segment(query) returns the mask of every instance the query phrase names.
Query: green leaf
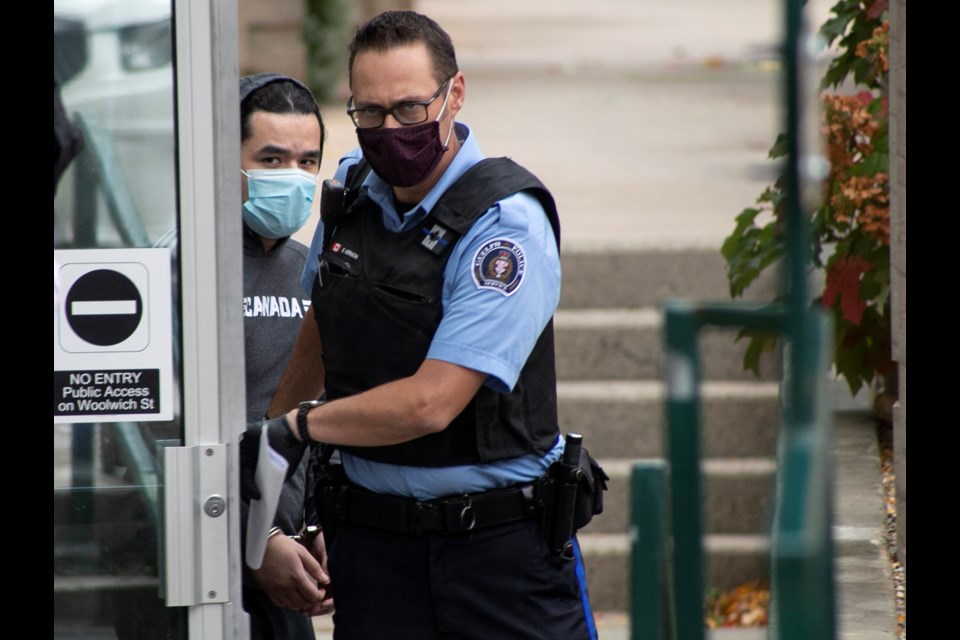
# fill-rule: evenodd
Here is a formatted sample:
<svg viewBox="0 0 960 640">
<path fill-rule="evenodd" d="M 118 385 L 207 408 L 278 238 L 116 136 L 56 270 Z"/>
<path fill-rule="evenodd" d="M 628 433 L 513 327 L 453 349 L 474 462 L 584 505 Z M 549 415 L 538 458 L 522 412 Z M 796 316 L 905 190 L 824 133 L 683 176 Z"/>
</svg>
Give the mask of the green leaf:
<svg viewBox="0 0 960 640">
<path fill-rule="evenodd" d="M 877 152 L 866 156 L 859 162 L 850 167 L 849 172 L 850 176 L 871 176 L 880 173 L 888 173 L 889 167 L 888 155 L 885 153 Z"/>
<path fill-rule="evenodd" d="M 841 85 L 845 80 L 848 74 L 848 70 L 846 65 L 834 64 L 827 70 L 821 83 L 821 88 L 825 89 L 830 87 L 835 88 Z"/>
<path fill-rule="evenodd" d="M 760 363 L 762 356 L 766 353 L 772 353 L 775 351 L 778 339 L 775 335 L 765 334 L 761 334 L 752 336 L 744 355 L 744 369 L 753 373 L 756 377 L 760 378 Z"/>
<path fill-rule="evenodd" d="M 789 140 L 787 134 L 781 132 L 777 137 L 773 146 L 770 150 L 768 155 L 769 159 L 773 159 L 787 156 L 789 150 L 788 145 Z"/>
<path fill-rule="evenodd" d="M 829 46 L 834 40 L 840 37 L 845 33 L 851 18 L 850 16 L 841 17 L 837 16 L 826 21 L 820 28 L 819 34 L 823 36 Z"/>
<path fill-rule="evenodd" d="M 736 217 L 737 227 L 740 229 L 746 228 L 754 223 L 756 217 L 761 214 L 763 210 L 755 207 L 749 207 L 742 210 L 740 214 Z"/>
<path fill-rule="evenodd" d="M 862 345 L 851 348 L 842 348 L 844 332 L 837 322 L 838 336 L 836 340 L 837 347 L 835 351 L 834 365 L 838 375 L 842 376 L 846 381 L 852 395 L 856 395 L 865 382 L 862 370 Z M 837 317 L 835 313 L 835 322 Z"/>
<path fill-rule="evenodd" d="M 831 9 L 831 13 L 837 17 L 828 19 L 821 27 L 819 31 L 824 37 L 828 38 L 828 44 L 831 44 L 835 38 L 843 35 L 847 30 L 850 23 L 857 15 L 860 11 L 859 0 L 839 0 Z"/>
<path fill-rule="evenodd" d="M 889 149 L 888 132 L 888 127 L 882 126 L 874 136 L 872 141 L 875 149 L 884 150 Z M 888 155 L 885 152 L 884 155 Z"/>
<path fill-rule="evenodd" d="M 759 275 L 766 268 L 780 257 L 785 249 L 776 227 L 776 222 L 771 222 L 760 229 L 753 224 L 759 211 L 755 209 L 746 209 L 737 218 L 738 224 L 733 234 L 726 239 L 721 248 L 721 253 L 727 261 L 727 274 L 731 297 L 739 297 Z"/>
<path fill-rule="evenodd" d="M 865 313 L 865 315 L 877 307 L 878 303 L 882 307 L 884 303 L 883 296 L 888 290 L 883 282 L 868 278 L 861 279 L 860 293 L 860 297 L 871 305 Z"/>
</svg>

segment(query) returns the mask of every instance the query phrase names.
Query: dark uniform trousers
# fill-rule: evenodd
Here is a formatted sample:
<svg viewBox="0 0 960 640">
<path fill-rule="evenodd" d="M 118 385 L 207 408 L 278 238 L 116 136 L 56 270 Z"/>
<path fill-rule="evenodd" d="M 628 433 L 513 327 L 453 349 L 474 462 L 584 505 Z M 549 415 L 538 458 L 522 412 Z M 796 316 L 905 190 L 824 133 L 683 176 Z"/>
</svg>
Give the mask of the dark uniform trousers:
<svg viewBox="0 0 960 640">
<path fill-rule="evenodd" d="M 403 535 L 349 522 L 341 522 L 328 558 L 335 604 L 334 639 L 342 640 L 588 640 L 595 637 L 579 551 L 575 560 L 552 561 L 536 518 L 454 534 Z"/>
</svg>

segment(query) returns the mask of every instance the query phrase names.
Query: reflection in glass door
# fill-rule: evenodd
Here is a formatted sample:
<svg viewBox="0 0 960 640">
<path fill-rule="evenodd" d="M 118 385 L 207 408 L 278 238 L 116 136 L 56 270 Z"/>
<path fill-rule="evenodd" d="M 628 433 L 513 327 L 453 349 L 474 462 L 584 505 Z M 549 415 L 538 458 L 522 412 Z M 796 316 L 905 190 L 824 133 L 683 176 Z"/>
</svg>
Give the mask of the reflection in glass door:
<svg viewBox="0 0 960 640">
<path fill-rule="evenodd" d="M 179 309 L 174 246 L 177 232 L 172 13 L 170 0 L 54 0 L 55 87 L 59 84 L 65 114 L 84 143 L 55 185 L 54 214 L 55 297 L 54 472 L 54 638 L 119 639 L 186 638 L 186 609 L 164 606 L 162 447 L 182 445 L 179 361 L 176 352 L 181 341 L 173 310 Z M 160 295 L 167 318 L 140 317 Z M 132 293 L 114 292 L 111 283 L 126 278 Z M 165 268 L 159 281 L 168 284 L 160 291 L 151 285 Z M 167 354 L 156 354 L 156 344 L 163 344 Z M 145 358 L 158 359 L 166 364 L 143 363 Z M 147 267 L 131 266 L 144 256 Z M 82 255 L 93 265 L 86 272 Z M 68 364 L 58 371 L 58 357 Z M 158 342 L 158 331 L 168 335 Z"/>
</svg>

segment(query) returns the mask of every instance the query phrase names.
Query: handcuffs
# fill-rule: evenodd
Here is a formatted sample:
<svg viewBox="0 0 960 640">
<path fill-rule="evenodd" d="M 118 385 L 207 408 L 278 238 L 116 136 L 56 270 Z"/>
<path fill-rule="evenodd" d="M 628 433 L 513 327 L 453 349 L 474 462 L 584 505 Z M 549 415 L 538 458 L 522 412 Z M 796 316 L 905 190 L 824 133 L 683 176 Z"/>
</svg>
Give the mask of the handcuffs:
<svg viewBox="0 0 960 640">
<path fill-rule="evenodd" d="M 293 540 L 299 543 L 309 550 L 312 546 L 315 539 L 322 531 L 322 527 L 315 525 L 306 525 L 299 533 L 289 536 Z M 276 535 L 283 534 L 282 528 L 275 526 L 270 529 L 268 536 L 268 540 Z"/>
<path fill-rule="evenodd" d="M 322 532 L 322 528 L 317 525 L 306 525 L 299 533 L 290 537 L 299 543 L 309 550 L 312 546 L 317 536 Z"/>
</svg>

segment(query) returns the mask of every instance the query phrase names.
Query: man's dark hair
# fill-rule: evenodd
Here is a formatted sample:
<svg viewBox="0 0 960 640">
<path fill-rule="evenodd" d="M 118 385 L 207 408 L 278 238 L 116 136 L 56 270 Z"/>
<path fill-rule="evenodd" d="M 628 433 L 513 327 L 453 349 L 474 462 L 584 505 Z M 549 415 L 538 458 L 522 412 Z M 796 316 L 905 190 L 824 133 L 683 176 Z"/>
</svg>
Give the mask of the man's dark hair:
<svg viewBox="0 0 960 640">
<path fill-rule="evenodd" d="M 458 72 L 458 68 L 454 47 L 450 36 L 432 19 L 422 14 L 412 11 L 398 11 L 381 12 L 359 27 L 348 47 L 349 55 L 348 70 L 352 84 L 352 71 L 355 58 L 359 53 L 371 50 L 379 52 L 385 52 L 395 48 L 421 43 L 425 44 L 433 62 L 433 72 L 438 83 L 442 83 Z"/>
<path fill-rule="evenodd" d="M 279 114 L 315 115 L 320 126 L 320 148 L 322 152 L 326 135 L 325 127 L 316 101 L 311 91 L 303 84 L 291 78 L 277 74 L 265 73 L 242 78 L 240 82 L 241 108 L 241 141 L 248 139 L 253 133 L 249 118 L 254 111 L 262 111 Z"/>
</svg>

